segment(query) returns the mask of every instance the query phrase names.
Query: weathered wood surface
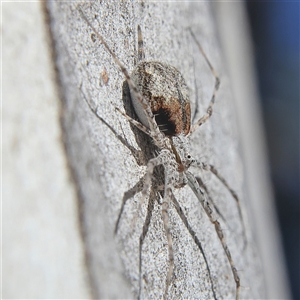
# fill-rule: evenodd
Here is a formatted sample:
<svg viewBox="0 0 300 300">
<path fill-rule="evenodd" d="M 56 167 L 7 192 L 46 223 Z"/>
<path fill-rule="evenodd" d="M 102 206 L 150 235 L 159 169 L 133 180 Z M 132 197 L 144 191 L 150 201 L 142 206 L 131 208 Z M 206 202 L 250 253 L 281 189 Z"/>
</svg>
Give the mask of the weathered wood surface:
<svg viewBox="0 0 300 300">
<path fill-rule="evenodd" d="M 4 85 L 4 121 L 12 131 L 4 133 L 4 154 L 9 158 L 4 164 L 4 185 L 12 188 L 4 190 L 3 274 L 9 274 L 4 281 L 4 297 L 26 298 L 89 298 L 91 293 L 94 298 L 131 298 L 137 296 L 139 273 L 139 241 L 146 214 L 148 199 L 141 199 L 140 192 L 129 198 L 121 216 L 118 234 L 114 233 L 123 197 L 142 181 L 148 159 L 154 155 L 150 141 L 114 110 L 113 105 L 134 115 L 122 73 L 82 19 L 77 9 L 78 2 L 49 2 L 47 6 L 51 23 L 43 24 L 42 18 L 25 17 L 28 10 L 21 5 L 3 11 L 7 25 L 13 19 L 12 12 L 19 11 L 20 21 L 15 27 L 3 26 L 6 50 L 4 54 Z M 249 193 L 249 176 L 255 176 L 241 152 L 243 145 L 243 128 L 238 120 L 240 110 L 236 108 L 225 60 L 221 50 L 215 23 L 208 3 L 139 3 L 102 1 L 98 4 L 89 2 L 81 5 L 83 10 L 130 72 L 135 67 L 137 40 L 136 29 L 138 24 L 142 27 L 147 59 L 158 60 L 172 64 L 182 72 L 190 90 L 193 112 L 196 98 L 200 106 L 196 118 L 203 114 L 209 101 L 215 81 L 187 29 L 191 27 L 221 77 L 221 87 L 216 100 L 213 117 L 192 137 L 192 155 L 217 167 L 241 199 L 248 243 L 244 250 L 242 227 L 235 202 L 225 188 L 209 173 L 198 170 L 193 171 L 202 178 L 227 222 L 220 220 L 234 261 L 241 277 L 241 298 L 266 298 L 265 289 L 267 280 L 270 295 L 276 295 L 281 277 L 274 278 L 270 268 L 264 278 L 255 239 L 254 228 L 266 235 L 273 230 L 269 227 L 255 228 L 251 210 L 253 194 Z M 175 258 L 175 275 L 168 297 L 210 299 L 214 296 L 203 257 L 175 210 L 171 207 L 171 227 Z M 227 259 L 212 225 L 189 188 L 185 187 L 174 193 L 204 249 L 212 275 L 214 288 L 218 299 L 235 297 L 235 285 Z M 149 229 L 142 247 L 143 298 L 159 298 L 163 295 L 168 262 L 167 245 L 161 217 L 161 209 L 154 189 L 152 196 L 154 207 Z M 28 48 L 15 43 L 28 38 L 33 50 L 26 53 Z M 267 201 L 268 196 L 264 186 L 255 196 Z M 55 59 L 57 82 L 53 73 L 51 59 Z M 42 15 L 41 4 L 26 3 L 36 5 L 37 15 Z M 15 74 L 19 74 L 18 84 L 12 85 Z M 52 45 L 49 42 L 50 36 L 46 26 L 51 26 Z M 278 258 L 269 246 L 270 257 Z M 15 61 L 22 71 L 12 68 Z M 50 105 L 39 107 L 49 98 Z M 9 92 L 13 101 L 5 101 Z M 255 212 L 261 215 L 262 210 L 256 207 Z M 17 261 L 18 273 L 12 267 Z M 45 30 L 37 35 L 39 27 Z M 251 188 L 262 187 L 254 183 Z M 90 109 L 97 110 L 97 117 Z M 37 108 L 32 114 L 31 106 Z M 26 120 L 19 124 L 16 120 Z M 16 282 L 19 287 L 16 294 Z"/>
<path fill-rule="evenodd" d="M 50 2 L 49 7 L 53 20 L 52 27 L 58 58 L 58 66 L 64 99 L 63 117 L 64 136 L 70 162 L 79 189 L 81 222 L 87 251 L 88 266 L 94 293 L 98 297 L 125 297 L 121 288 L 125 273 L 133 294 L 137 297 L 139 282 L 139 240 L 145 220 L 148 201 L 138 193 L 128 200 L 122 213 L 118 232 L 114 239 L 114 231 L 124 195 L 142 181 L 146 163 L 153 154 L 148 151 L 151 142 L 140 132 L 132 127 L 125 118 L 116 112 L 113 105 L 129 111 L 131 107 L 123 75 L 110 56 L 78 13 L 78 3 L 58 3 Z M 178 68 L 185 78 L 189 87 L 193 110 L 197 99 L 199 106 L 196 119 L 203 115 L 210 99 L 215 81 L 187 28 L 191 27 L 221 77 L 221 87 L 216 100 L 214 115 L 192 138 L 192 151 L 195 156 L 214 165 L 237 192 L 242 201 L 242 207 L 247 228 L 248 245 L 244 251 L 242 227 L 235 202 L 225 188 L 207 172 L 194 170 L 206 183 L 211 195 L 226 219 L 226 223 L 221 221 L 236 268 L 241 271 L 241 282 L 244 287 L 251 285 L 251 289 L 242 288 L 241 298 L 261 298 L 263 294 L 263 283 L 247 210 L 247 194 L 244 187 L 244 170 L 239 148 L 239 134 L 232 94 L 218 43 L 209 5 L 205 3 L 195 4 L 154 3 L 144 4 L 125 2 L 110 2 L 104 1 L 99 4 L 82 3 L 81 8 L 130 72 L 134 67 L 137 55 L 137 25 L 142 26 L 146 59 L 166 62 Z M 217 298 L 235 298 L 235 284 L 225 255 L 214 229 L 188 186 L 173 192 L 202 244 L 212 276 L 212 284 L 209 278 L 206 264 L 199 250 L 173 207 L 170 210 L 175 262 L 175 276 L 169 291 L 169 297 L 209 299 L 213 297 L 212 286 L 213 284 Z M 163 295 L 168 262 L 166 237 L 164 232 L 158 196 L 152 189 L 154 207 L 149 229 L 142 246 L 142 298 L 159 298 Z M 118 258 L 120 253 L 125 272 L 121 272 Z M 98 118 L 90 109 L 97 112 Z M 120 291 L 111 287 L 118 286 Z"/>
</svg>

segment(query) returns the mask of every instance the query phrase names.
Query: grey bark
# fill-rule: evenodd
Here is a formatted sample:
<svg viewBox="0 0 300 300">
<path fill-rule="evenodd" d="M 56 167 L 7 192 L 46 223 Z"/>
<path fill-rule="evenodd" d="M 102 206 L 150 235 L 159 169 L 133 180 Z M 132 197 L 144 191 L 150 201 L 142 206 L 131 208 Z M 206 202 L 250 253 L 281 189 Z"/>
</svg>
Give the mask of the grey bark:
<svg viewBox="0 0 300 300">
<path fill-rule="evenodd" d="M 71 174 L 73 185 L 67 180 L 72 199 L 79 200 L 72 203 L 72 219 L 76 224 L 76 206 L 78 210 L 80 231 L 75 225 L 76 234 L 80 233 L 81 238 L 68 239 L 70 231 L 66 231 L 70 256 L 76 244 L 78 255 L 69 263 L 81 261 L 80 267 L 69 276 L 79 279 L 72 281 L 63 272 L 55 278 L 65 280 L 70 284 L 69 292 L 75 286 L 80 288 L 74 292 L 80 298 L 89 297 L 89 286 L 94 298 L 137 298 L 139 281 L 139 242 L 148 208 L 148 199 L 142 199 L 140 192 L 131 193 L 133 188 L 141 185 L 147 162 L 152 153 L 150 140 L 130 125 L 126 119 L 115 111 L 114 105 L 134 116 L 123 75 L 110 56 L 78 13 L 78 4 L 130 72 L 135 66 L 137 54 L 137 24 L 142 27 L 146 59 L 166 62 L 178 68 L 189 86 L 193 113 L 198 102 L 196 119 L 203 115 L 210 99 L 215 81 L 187 28 L 192 29 L 221 78 L 221 87 L 216 99 L 213 116 L 192 138 L 192 155 L 215 166 L 239 196 L 246 225 L 247 245 L 244 249 L 242 225 L 235 202 L 224 186 L 209 173 L 196 169 L 192 171 L 207 184 L 209 192 L 225 219 L 220 221 L 230 250 L 242 283 L 241 298 L 256 299 L 267 298 L 265 281 L 269 281 L 268 289 L 275 290 L 282 278 L 273 279 L 272 274 L 264 275 L 260 249 L 258 249 L 253 218 L 251 211 L 252 196 L 248 189 L 248 168 L 241 150 L 243 146 L 243 132 L 237 116 L 239 111 L 234 100 L 231 83 L 221 49 L 216 26 L 209 3 L 138 3 L 126 1 L 103 1 L 99 3 L 59 2 L 48 2 L 52 35 L 62 107 L 57 107 L 56 112 L 60 111 L 63 146 L 57 143 L 65 164 L 62 170 L 53 166 L 52 171 L 66 172 L 66 179 Z M 218 299 L 233 299 L 235 295 L 235 285 L 228 262 L 215 231 L 196 198 L 187 186 L 173 192 L 195 233 L 203 246 L 208 266 L 190 234 L 171 204 L 170 210 L 171 228 L 175 260 L 175 273 L 169 292 L 169 298 L 184 298 L 211 299 L 213 295 L 212 285 L 206 269 L 210 269 L 214 289 Z M 167 240 L 164 232 L 158 195 L 154 188 L 151 196 L 154 206 L 149 228 L 142 247 L 142 298 L 162 298 L 168 264 Z M 127 196 L 127 201 L 123 212 L 120 216 L 122 201 Z M 119 215 L 120 219 L 118 233 L 113 234 Z M 52 218 L 61 225 L 64 217 Z M 269 195 L 257 194 L 264 200 L 268 201 Z M 59 199 L 64 207 L 66 198 L 62 195 Z M 60 297 L 53 284 L 53 295 Z M 58 240 L 53 246 L 60 245 Z M 281 259 L 275 254 L 274 259 Z M 284 282 L 282 288 L 284 296 Z"/>
<path fill-rule="evenodd" d="M 114 239 L 114 228 L 119 215 L 123 197 L 142 180 L 149 155 L 145 154 L 151 142 L 144 138 L 142 133 L 132 128 L 126 119 L 115 111 L 113 104 L 122 109 L 131 105 L 124 84 L 124 75 L 81 17 L 78 10 L 78 3 L 72 4 L 50 2 L 49 7 L 53 19 L 52 28 L 58 56 L 58 63 L 64 98 L 63 123 L 65 134 L 65 141 L 71 165 L 79 190 L 81 204 L 80 208 L 83 235 L 87 250 L 87 261 L 94 295 L 98 298 L 124 297 L 137 296 L 139 285 L 139 241 L 147 213 L 147 199 L 142 199 L 138 192 L 127 201 L 120 220 L 119 230 Z M 193 154 L 201 159 L 214 165 L 237 192 L 242 201 L 243 212 L 247 210 L 247 196 L 244 186 L 244 170 L 239 148 L 239 134 L 230 85 L 222 60 L 209 5 L 205 3 L 198 4 L 186 3 L 139 3 L 102 1 L 99 5 L 87 3 L 80 5 L 83 11 L 130 72 L 136 63 L 137 51 L 137 39 L 136 30 L 138 23 L 142 27 L 145 45 L 146 59 L 166 62 L 178 68 L 182 73 L 190 89 L 192 106 L 194 111 L 196 98 L 200 103 L 197 118 L 203 115 L 210 99 L 214 84 L 214 80 L 200 52 L 188 31 L 189 26 L 198 38 L 221 77 L 221 88 L 218 94 L 213 117 L 192 139 Z M 204 259 L 174 208 L 170 208 L 175 264 L 174 279 L 169 291 L 169 297 L 208 299 L 213 297 L 212 285 L 218 298 L 235 298 L 235 285 L 226 257 L 212 225 L 189 188 L 185 187 L 173 192 L 188 219 L 190 224 L 202 243 L 209 266 L 205 265 Z M 241 279 L 243 286 L 252 286 L 251 290 L 242 289 L 241 298 L 262 298 L 264 287 L 249 218 L 245 212 L 244 216 L 247 227 L 247 248 L 243 250 L 243 234 L 241 222 L 238 217 L 236 204 L 224 187 L 208 173 L 194 170 L 206 182 L 211 195 L 227 221 L 222 223 L 230 251 L 238 270 L 242 270 Z M 142 246 L 142 298 L 162 298 L 168 264 L 166 238 L 163 228 L 159 199 L 154 199 L 154 208 L 148 232 Z M 132 295 L 126 291 L 126 281 L 130 283 Z M 121 273 L 120 256 L 125 269 Z M 208 275 L 210 269 L 212 283 Z M 97 111 L 98 118 L 92 111 Z"/>
</svg>

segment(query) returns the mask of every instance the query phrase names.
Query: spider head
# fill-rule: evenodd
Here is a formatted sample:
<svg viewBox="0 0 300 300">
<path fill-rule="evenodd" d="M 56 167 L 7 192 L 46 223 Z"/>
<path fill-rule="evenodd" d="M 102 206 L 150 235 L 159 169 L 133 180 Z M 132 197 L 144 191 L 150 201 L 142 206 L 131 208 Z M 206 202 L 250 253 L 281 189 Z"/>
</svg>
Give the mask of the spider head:
<svg viewBox="0 0 300 300">
<path fill-rule="evenodd" d="M 185 157 L 182 160 L 183 165 L 185 166 L 185 170 L 187 170 L 195 161 L 195 160 L 188 152 Z"/>
</svg>

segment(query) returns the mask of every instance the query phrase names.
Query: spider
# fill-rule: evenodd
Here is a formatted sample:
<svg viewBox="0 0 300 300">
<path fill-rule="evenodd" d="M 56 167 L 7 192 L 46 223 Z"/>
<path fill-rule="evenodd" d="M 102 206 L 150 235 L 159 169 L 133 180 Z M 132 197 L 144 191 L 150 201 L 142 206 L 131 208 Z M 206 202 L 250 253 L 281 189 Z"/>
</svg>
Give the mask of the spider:
<svg viewBox="0 0 300 300">
<path fill-rule="evenodd" d="M 109 53 L 124 75 L 129 86 L 132 103 L 139 120 L 135 120 L 116 107 L 114 108 L 132 124 L 151 138 L 158 149 L 158 155 L 148 161 L 142 192 L 144 199 L 148 198 L 155 167 L 164 166 L 164 183 L 162 197 L 162 216 L 166 237 L 167 235 L 169 265 L 167 273 L 164 295 L 165 300 L 168 295 L 168 291 L 171 284 L 174 270 L 174 258 L 172 240 L 170 229 L 169 212 L 170 203 L 173 203 L 177 211 L 191 234 L 194 235 L 181 211 L 172 191 L 183 186 L 188 185 L 198 199 L 210 221 L 214 226 L 231 268 L 236 287 L 235 298 L 239 300 L 240 286 L 240 279 L 228 247 L 219 222 L 216 216 L 218 211 L 206 193 L 206 189 L 200 178 L 195 177 L 189 170 L 190 166 L 199 167 L 213 173 L 229 191 L 237 203 L 240 218 L 245 229 L 239 199 L 236 193 L 231 189 L 226 181 L 218 172 L 214 166 L 199 161 L 193 158 L 189 152 L 189 137 L 212 116 L 216 95 L 220 85 L 220 80 L 218 75 L 191 29 L 189 28 L 190 33 L 209 67 L 215 79 L 214 89 L 206 113 L 195 124 L 191 125 L 191 112 L 188 88 L 182 75 L 176 68 L 168 64 L 157 61 L 146 61 L 141 28 L 138 24 L 138 62 L 131 75 L 85 15 L 80 7 L 78 8 L 82 17 Z M 141 246 L 144 237 L 140 237 L 140 260 L 139 297 L 141 297 L 142 282 L 141 275 Z M 193 237 L 203 255 L 207 266 L 208 266 L 202 247 L 198 239 Z M 209 270 L 208 268 L 214 299 L 217 299 Z M 116 227 L 117 232 L 119 222 L 119 218 Z"/>
</svg>

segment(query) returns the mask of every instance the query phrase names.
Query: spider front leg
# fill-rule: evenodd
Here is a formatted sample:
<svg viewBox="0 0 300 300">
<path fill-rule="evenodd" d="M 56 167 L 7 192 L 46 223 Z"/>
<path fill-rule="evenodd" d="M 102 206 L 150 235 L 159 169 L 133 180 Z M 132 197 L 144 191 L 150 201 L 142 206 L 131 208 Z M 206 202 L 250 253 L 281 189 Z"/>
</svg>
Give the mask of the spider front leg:
<svg viewBox="0 0 300 300">
<path fill-rule="evenodd" d="M 151 136 L 151 131 L 145 126 L 139 122 L 132 118 L 128 115 L 120 110 L 119 108 L 115 107 L 116 110 L 126 118 L 126 119 L 140 130 L 150 136 Z"/>
<path fill-rule="evenodd" d="M 235 280 L 236 286 L 236 300 L 239 300 L 240 286 L 240 279 L 237 272 L 235 265 L 232 259 L 231 254 L 227 245 L 220 223 L 219 223 L 214 215 L 212 208 L 210 207 L 210 203 L 207 201 L 204 193 L 201 189 L 196 178 L 188 171 L 185 173 L 188 180 L 188 184 L 200 202 L 210 221 L 215 227 L 216 232 L 224 250 L 231 268 L 234 280 Z"/>
</svg>

